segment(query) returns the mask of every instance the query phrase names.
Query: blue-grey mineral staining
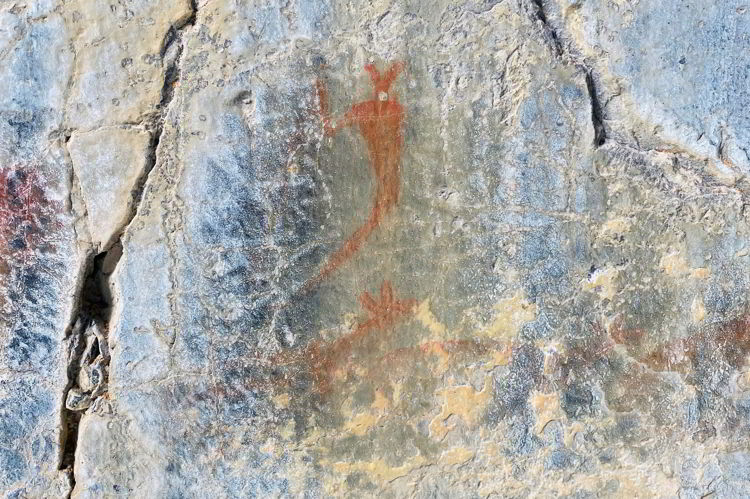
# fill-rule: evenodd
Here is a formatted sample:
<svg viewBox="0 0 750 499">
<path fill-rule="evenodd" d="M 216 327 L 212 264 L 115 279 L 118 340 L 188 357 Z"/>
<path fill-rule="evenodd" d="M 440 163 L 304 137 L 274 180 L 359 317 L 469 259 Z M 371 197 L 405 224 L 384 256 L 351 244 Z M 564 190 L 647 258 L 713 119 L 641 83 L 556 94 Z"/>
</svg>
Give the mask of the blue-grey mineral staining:
<svg viewBox="0 0 750 499">
<path fill-rule="evenodd" d="M 0 7 L 0 419 L 0 494 L 4 497 L 425 497 L 750 497 L 750 227 L 747 209 L 750 165 L 750 7 L 737 0 L 571 1 L 321 1 L 257 2 L 234 0 L 110 3 L 46 0 Z"/>
</svg>

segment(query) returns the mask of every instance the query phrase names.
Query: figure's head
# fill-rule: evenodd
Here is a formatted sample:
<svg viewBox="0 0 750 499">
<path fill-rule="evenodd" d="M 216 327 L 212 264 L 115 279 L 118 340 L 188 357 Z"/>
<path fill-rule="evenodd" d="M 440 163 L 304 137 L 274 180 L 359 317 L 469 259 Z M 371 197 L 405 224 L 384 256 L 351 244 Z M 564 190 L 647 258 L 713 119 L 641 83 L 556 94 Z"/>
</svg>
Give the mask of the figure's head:
<svg viewBox="0 0 750 499">
<path fill-rule="evenodd" d="M 375 98 L 382 101 L 388 100 L 388 93 L 391 85 L 400 72 L 405 68 L 405 63 L 401 61 L 392 64 L 382 76 L 373 64 L 367 64 L 363 67 L 370 75 L 373 85 Z"/>
</svg>

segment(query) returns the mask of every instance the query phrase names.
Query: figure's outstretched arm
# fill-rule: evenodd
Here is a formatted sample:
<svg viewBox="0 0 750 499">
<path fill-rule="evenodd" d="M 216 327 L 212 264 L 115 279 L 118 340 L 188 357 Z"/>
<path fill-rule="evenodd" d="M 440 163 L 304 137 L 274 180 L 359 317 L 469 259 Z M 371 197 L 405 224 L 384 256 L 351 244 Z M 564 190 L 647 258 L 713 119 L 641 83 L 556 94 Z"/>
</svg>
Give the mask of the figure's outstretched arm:
<svg viewBox="0 0 750 499">
<path fill-rule="evenodd" d="M 334 131 L 334 127 L 332 127 L 329 105 L 327 89 L 324 83 L 319 79 L 315 81 L 316 91 L 318 103 L 318 111 L 322 118 L 324 131 L 325 135 L 328 136 L 333 135 Z"/>
<path fill-rule="evenodd" d="M 316 80 L 316 89 L 319 109 L 323 122 L 324 132 L 326 136 L 333 136 L 339 129 L 351 126 L 355 123 L 356 118 L 351 111 L 345 113 L 343 117 L 336 118 L 331 115 L 329 106 L 327 89 L 321 80 Z"/>
</svg>

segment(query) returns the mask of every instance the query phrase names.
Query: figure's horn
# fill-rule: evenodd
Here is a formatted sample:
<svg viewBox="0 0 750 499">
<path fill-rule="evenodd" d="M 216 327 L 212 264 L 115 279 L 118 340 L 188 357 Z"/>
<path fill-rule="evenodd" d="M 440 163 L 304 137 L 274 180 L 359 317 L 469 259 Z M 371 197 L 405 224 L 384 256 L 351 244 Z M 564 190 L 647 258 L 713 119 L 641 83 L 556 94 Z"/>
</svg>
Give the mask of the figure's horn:
<svg viewBox="0 0 750 499">
<path fill-rule="evenodd" d="M 381 77 L 379 72 L 376 68 L 374 64 L 369 63 L 364 66 L 365 70 L 369 73 L 371 78 L 374 83 L 378 83 L 380 81 Z"/>
<path fill-rule="evenodd" d="M 405 68 L 406 64 L 402 61 L 398 61 L 393 63 L 388 69 L 383 79 L 383 83 L 386 89 L 388 89 L 395 79 Z"/>
</svg>

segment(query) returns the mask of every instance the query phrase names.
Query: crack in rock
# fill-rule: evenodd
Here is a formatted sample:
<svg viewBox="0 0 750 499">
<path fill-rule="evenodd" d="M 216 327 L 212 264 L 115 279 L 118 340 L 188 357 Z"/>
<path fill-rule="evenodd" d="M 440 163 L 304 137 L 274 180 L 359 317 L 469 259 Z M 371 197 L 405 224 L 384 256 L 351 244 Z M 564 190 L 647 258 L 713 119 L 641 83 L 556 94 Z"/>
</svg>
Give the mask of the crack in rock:
<svg viewBox="0 0 750 499">
<path fill-rule="evenodd" d="M 607 138 L 607 134 L 604 126 L 603 109 L 600 102 L 592 69 L 573 55 L 570 51 L 565 49 L 561 40 L 553 26 L 549 23 L 545 11 L 543 0 L 531 0 L 533 8 L 533 16 L 541 23 L 543 38 L 547 44 L 551 47 L 558 58 L 567 63 L 571 63 L 584 74 L 586 85 L 591 107 L 591 119 L 594 130 L 594 148 L 598 148 L 604 144 Z"/>
<path fill-rule="evenodd" d="M 109 362 L 108 333 L 113 300 L 110 277 L 116 268 L 122 255 L 122 238 L 138 212 L 149 176 L 158 161 L 157 153 L 163 130 L 163 124 L 174 95 L 174 89 L 180 77 L 180 64 L 184 47 L 183 30 L 195 25 L 198 7 L 197 2 L 192 0 L 190 14 L 170 27 L 165 37 L 161 54 L 165 69 L 160 101 L 145 128 L 151 133 L 146 155 L 146 166 L 135 184 L 133 199 L 126 220 L 121 226 L 112 242 L 95 255 L 90 251 L 86 257 L 71 315 L 71 320 L 65 331 L 64 346 L 67 353 L 67 383 L 62 397 L 61 422 L 62 431 L 59 469 L 69 472 L 71 494 L 75 487 L 75 463 L 79 424 L 85 411 L 98 411 L 99 403 L 106 399 Z M 71 130 L 65 137 L 70 138 Z M 74 171 L 72 179 L 76 180 Z"/>
</svg>

